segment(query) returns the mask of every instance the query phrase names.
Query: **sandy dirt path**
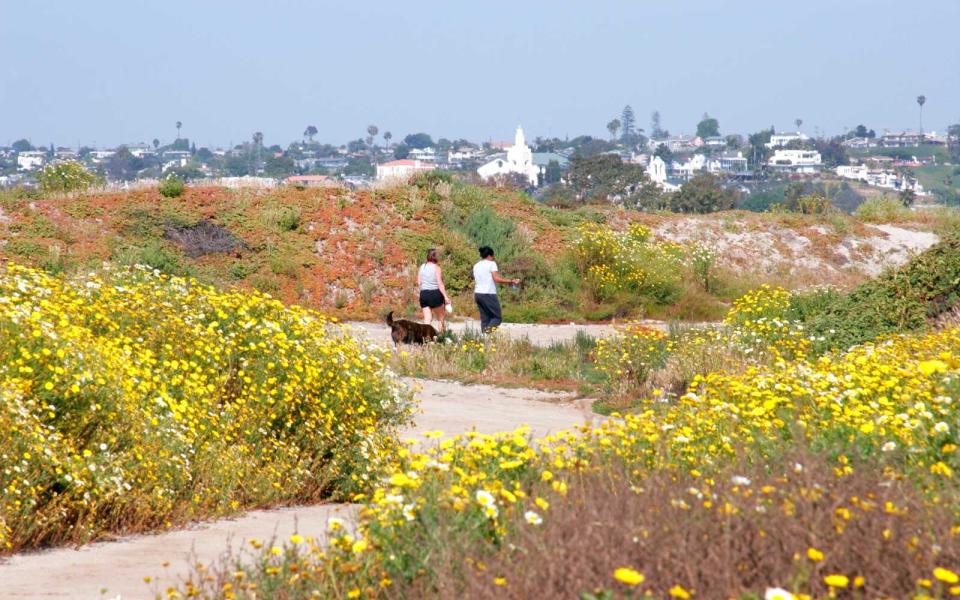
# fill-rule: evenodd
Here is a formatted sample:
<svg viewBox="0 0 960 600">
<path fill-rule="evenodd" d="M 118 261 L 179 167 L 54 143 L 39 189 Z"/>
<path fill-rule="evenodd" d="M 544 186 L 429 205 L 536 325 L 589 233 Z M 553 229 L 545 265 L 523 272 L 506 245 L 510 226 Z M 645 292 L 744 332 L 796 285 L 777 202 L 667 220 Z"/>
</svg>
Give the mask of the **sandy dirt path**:
<svg viewBox="0 0 960 600">
<path fill-rule="evenodd" d="M 162 591 L 180 581 L 194 562 L 209 564 L 221 558 L 229 546 L 236 548 L 245 545 L 248 540 L 285 540 L 297 530 L 305 535 L 321 535 L 330 516 L 350 517 L 351 506 L 327 504 L 271 510 L 252 511 L 236 518 L 197 524 L 185 529 L 156 535 L 130 536 L 113 541 L 90 544 L 77 549 L 64 548 L 38 553 L 22 554 L 0 563 L 0 599 L 47 598 L 85 600 L 100 598 L 129 600 L 154 597 L 154 590 Z M 526 389 L 508 389 L 482 385 L 465 385 L 448 381 L 407 380 L 419 388 L 420 412 L 415 418 L 416 424 L 404 432 L 403 438 L 420 436 L 423 432 L 441 430 L 450 435 L 475 429 L 483 434 L 511 430 L 523 424 L 530 425 L 533 435 L 538 437 L 577 425 L 592 418 L 587 405 L 572 402 L 569 396 Z M 144 582 L 144 577 L 154 578 L 150 586 Z"/>
<path fill-rule="evenodd" d="M 611 324 L 525 324 L 505 323 L 498 329 L 501 333 L 513 339 L 517 339 L 525 337 L 532 343 L 539 346 L 547 346 L 555 342 L 567 341 L 574 339 L 578 331 L 582 331 L 594 337 L 600 337 L 612 334 L 616 330 Z M 392 345 L 389 328 L 384 323 L 356 322 L 350 322 L 346 324 L 363 333 L 374 343 L 385 345 Z M 450 330 L 460 333 L 468 329 L 479 331 L 479 321 L 472 319 L 458 319 L 449 323 Z M 647 320 L 642 322 L 648 326 L 658 328 L 666 331 L 668 326 L 664 321 Z"/>
</svg>

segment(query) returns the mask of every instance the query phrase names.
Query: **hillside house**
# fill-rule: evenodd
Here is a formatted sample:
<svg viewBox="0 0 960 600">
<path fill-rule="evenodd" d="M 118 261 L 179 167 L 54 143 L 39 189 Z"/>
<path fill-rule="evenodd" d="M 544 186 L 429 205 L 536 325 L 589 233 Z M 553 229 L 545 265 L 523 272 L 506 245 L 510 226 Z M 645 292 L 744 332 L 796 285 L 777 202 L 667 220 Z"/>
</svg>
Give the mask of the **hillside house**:
<svg viewBox="0 0 960 600">
<path fill-rule="evenodd" d="M 772 135 L 769 142 L 765 144 L 765 146 L 772 149 L 779 148 L 784 148 L 794 142 L 802 144 L 810 140 L 810 137 L 800 132 L 793 133 L 789 132 L 783 132 L 781 133 L 776 133 Z"/>
<path fill-rule="evenodd" d="M 926 191 L 916 177 L 909 177 L 889 170 L 879 169 L 872 169 L 865 165 L 836 166 L 836 174 L 842 178 L 860 181 L 868 185 L 897 191 L 912 190 L 918 195 L 926 195 Z"/>
<path fill-rule="evenodd" d="M 409 151 L 408 159 L 417 160 L 424 162 L 437 162 L 437 154 L 434 148 L 430 147 L 420 149 L 414 148 Z"/>
<path fill-rule="evenodd" d="M 822 164 L 821 156 L 819 152 L 810 150 L 795 150 L 777 149 L 768 162 L 768 166 L 775 170 L 803 174 L 809 174 L 818 173 Z"/>
<path fill-rule="evenodd" d="M 718 173 L 734 175 L 745 175 L 749 173 L 748 159 L 742 156 L 742 152 L 737 151 L 736 154 L 726 154 L 710 159 L 707 163 L 707 171 L 711 173 Z"/>
<path fill-rule="evenodd" d="M 110 149 L 105 150 L 94 150 L 90 152 L 90 160 L 95 163 L 100 163 L 110 159 L 117 151 Z"/>
<path fill-rule="evenodd" d="M 46 151 L 24 151 L 17 154 L 17 166 L 19 170 L 28 171 L 37 169 L 43 166 L 46 160 Z"/>
<path fill-rule="evenodd" d="M 904 131 L 896 133 L 886 133 L 879 139 L 878 146 L 886 148 L 896 148 L 919 147 L 924 140 L 924 134 L 911 131 Z"/>
<path fill-rule="evenodd" d="M 404 180 L 418 173 L 433 171 L 436 168 L 434 164 L 411 159 L 399 159 L 376 165 L 376 178 L 378 181 L 391 180 Z"/>
<path fill-rule="evenodd" d="M 647 174 L 653 182 L 659 186 L 665 192 L 673 192 L 678 191 L 681 187 L 682 183 L 668 177 L 666 163 L 658 156 L 654 156 L 649 162 L 646 169 Z"/>
</svg>

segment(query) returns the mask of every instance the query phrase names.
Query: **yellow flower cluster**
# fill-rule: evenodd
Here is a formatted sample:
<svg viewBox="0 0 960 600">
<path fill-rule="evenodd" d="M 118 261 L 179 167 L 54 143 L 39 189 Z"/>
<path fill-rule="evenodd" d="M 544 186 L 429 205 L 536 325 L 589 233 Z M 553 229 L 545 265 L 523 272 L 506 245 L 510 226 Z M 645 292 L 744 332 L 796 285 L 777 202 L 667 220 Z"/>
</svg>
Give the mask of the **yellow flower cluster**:
<svg viewBox="0 0 960 600">
<path fill-rule="evenodd" d="M 724 324 L 737 328 L 746 339 L 753 338 L 755 345 L 763 346 L 786 358 L 801 358 L 808 353 L 811 343 L 800 321 L 787 318 L 786 314 L 791 305 L 791 293 L 782 288 L 765 284 L 757 289 L 747 293 L 735 300 L 725 319 Z"/>
<path fill-rule="evenodd" d="M 597 340 L 595 351 L 595 361 L 598 370 L 606 375 L 608 381 L 612 384 L 623 382 L 628 385 L 640 385 L 644 383 L 652 370 L 662 366 L 672 346 L 666 334 L 662 331 L 645 326 L 639 323 L 632 323 L 618 329 L 615 335 Z"/>
<path fill-rule="evenodd" d="M 659 296 L 658 288 L 679 282 L 680 268 L 684 261 L 684 249 L 672 242 L 650 242 L 651 233 L 649 229 L 639 224 L 632 224 L 624 233 L 596 224 L 586 224 L 579 229 L 577 238 L 574 243 L 574 256 L 581 270 L 599 298 L 607 298 L 619 291 L 651 292 Z"/>
<path fill-rule="evenodd" d="M 286 306 L 264 294 L 216 290 L 188 279 L 171 278 L 143 267 L 70 279 L 55 277 L 11 263 L 0 274 L 0 479 L 0 549 L 10 550 L 43 543 L 84 541 L 112 529 L 133 530 L 167 526 L 171 520 L 214 515 L 249 506 L 354 492 L 370 479 L 379 459 L 394 444 L 394 427 L 408 419 L 412 403 L 406 390 L 385 366 L 385 354 L 354 341 L 341 326 L 312 311 Z"/>
</svg>

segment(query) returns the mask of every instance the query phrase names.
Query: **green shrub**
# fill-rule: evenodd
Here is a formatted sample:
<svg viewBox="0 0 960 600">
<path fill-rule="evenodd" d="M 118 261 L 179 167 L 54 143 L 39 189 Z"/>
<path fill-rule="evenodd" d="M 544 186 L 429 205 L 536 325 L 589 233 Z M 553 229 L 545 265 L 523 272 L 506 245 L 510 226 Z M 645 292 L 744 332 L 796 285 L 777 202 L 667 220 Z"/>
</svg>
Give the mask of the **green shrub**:
<svg viewBox="0 0 960 600">
<path fill-rule="evenodd" d="M 180 197 L 183 193 L 185 188 L 185 184 L 184 180 L 176 176 L 167 176 L 160 181 L 158 188 L 161 195 L 167 198 L 175 198 Z"/>
<path fill-rule="evenodd" d="M 100 178 L 89 171 L 78 161 L 66 160 L 68 161 L 56 161 L 45 166 L 37 175 L 37 181 L 42 191 L 46 193 L 55 192 L 65 192 L 84 191 L 100 182 Z"/>
<path fill-rule="evenodd" d="M 945 238 L 898 269 L 890 271 L 858 287 L 845 296 L 831 296 L 826 293 L 818 298 L 809 298 L 795 306 L 805 318 L 809 332 L 815 341 L 814 349 L 821 352 L 833 349 L 844 349 L 889 333 L 923 330 L 929 321 L 950 310 L 960 302 L 960 238 L 952 236 Z"/>
<path fill-rule="evenodd" d="M 868 199 L 858 206 L 854 213 L 855 216 L 866 222 L 881 223 L 895 221 L 910 215 L 910 211 L 904 207 L 902 203 L 897 199 L 889 196 L 875 196 Z"/>
</svg>

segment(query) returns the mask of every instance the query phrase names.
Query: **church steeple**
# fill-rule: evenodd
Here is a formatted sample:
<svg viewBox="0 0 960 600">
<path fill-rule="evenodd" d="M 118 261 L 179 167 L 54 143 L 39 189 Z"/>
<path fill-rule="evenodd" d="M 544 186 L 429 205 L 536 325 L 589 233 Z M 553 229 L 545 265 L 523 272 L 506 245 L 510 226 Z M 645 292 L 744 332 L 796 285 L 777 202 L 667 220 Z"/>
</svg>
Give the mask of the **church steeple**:
<svg viewBox="0 0 960 600">
<path fill-rule="evenodd" d="M 515 142 L 514 147 L 521 147 L 525 146 L 525 137 L 522 128 L 522 126 L 518 125 L 515 136 Z"/>
</svg>

